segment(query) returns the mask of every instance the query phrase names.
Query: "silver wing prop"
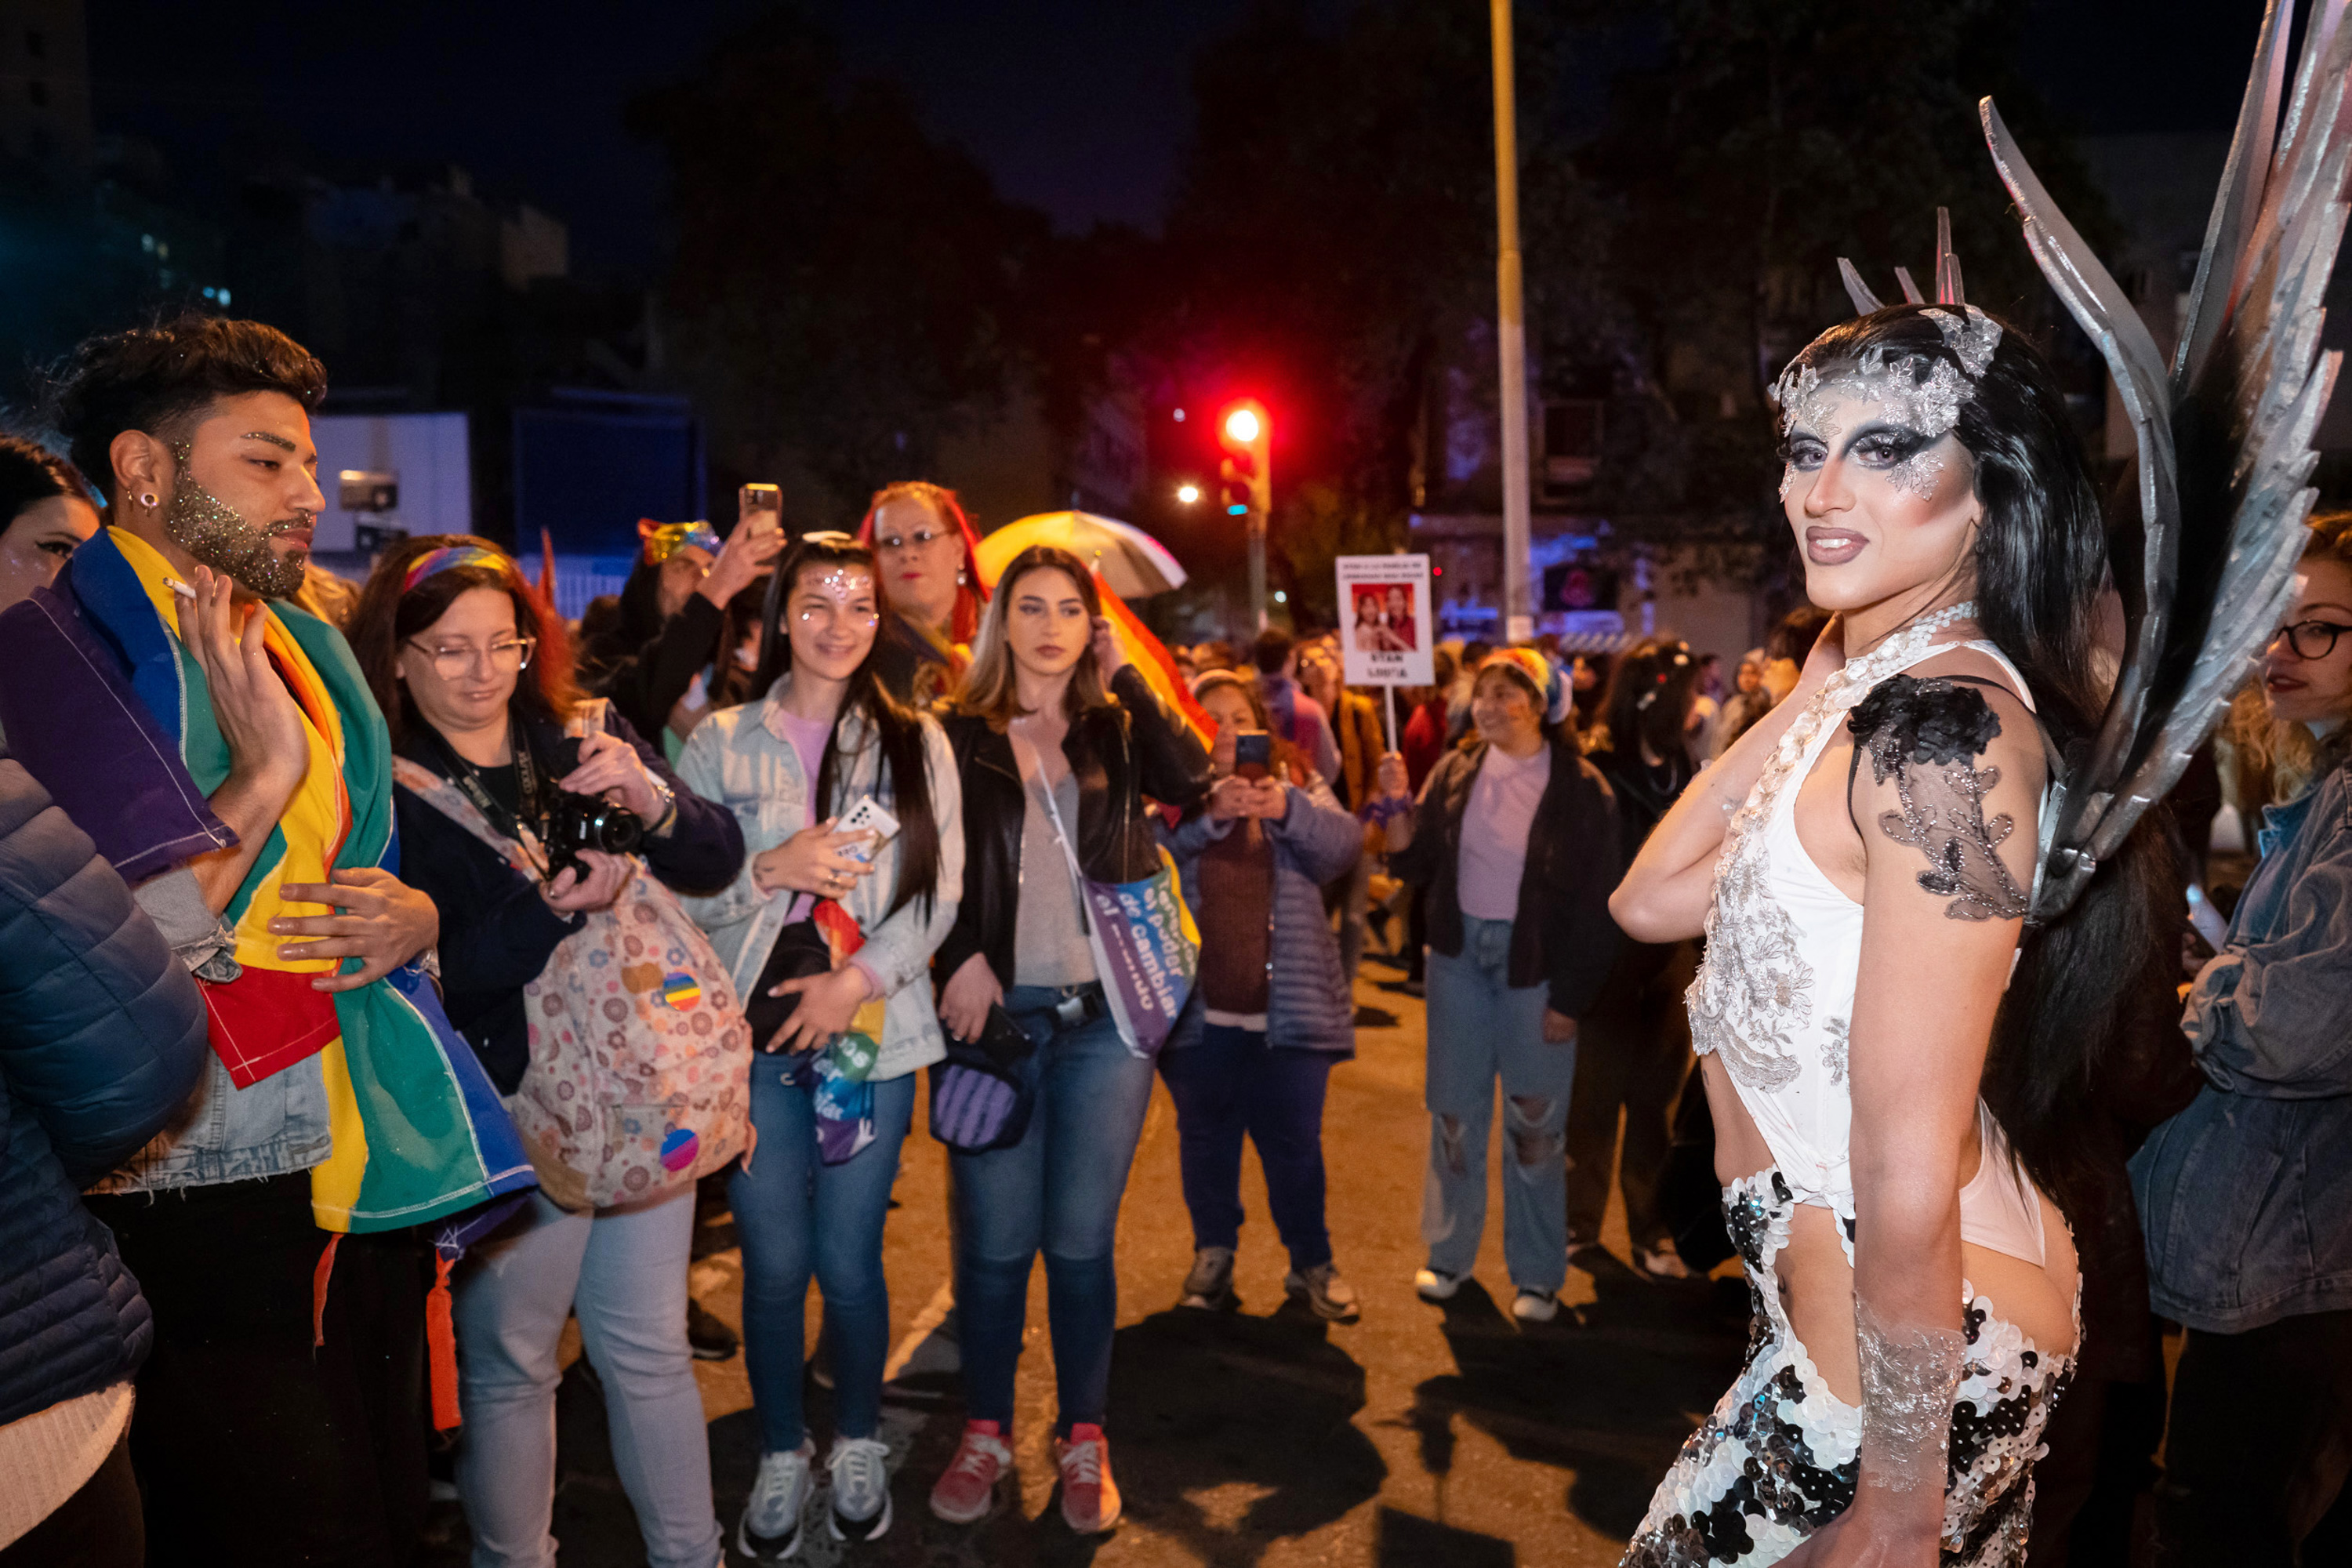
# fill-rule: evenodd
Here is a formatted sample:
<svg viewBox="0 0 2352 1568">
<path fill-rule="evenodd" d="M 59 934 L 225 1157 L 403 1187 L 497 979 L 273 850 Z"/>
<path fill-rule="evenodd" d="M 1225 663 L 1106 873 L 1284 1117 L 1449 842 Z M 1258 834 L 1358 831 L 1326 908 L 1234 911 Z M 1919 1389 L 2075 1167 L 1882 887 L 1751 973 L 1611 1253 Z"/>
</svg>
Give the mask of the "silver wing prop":
<svg viewBox="0 0 2352 1568">
<path fill-rule="evenodd" d="M 2236 132 L 2208 229 L 2175 359 L 2169 368 L 2128 299 L 2050 199 L 1988 98 L 1979 108 L 1992 158 L 2022 217 L 2025 239 L 2042 271 L 2106 360 L 2137 439 L 2138 527 L 2110 526 L 2110 561 L 2127 623 L 2123 666 L 2095 739 L 2068 762 L 2046 816 L 2034 920 L 2063 914 L 2148 806 L 2168 793 L 2252 669 L 2290 602 L 2314 491 L 2312 435 L 2333 390 L 2341 353 L 2318 353 L 2323 300 L 2347 223 L 2346 184 L 2352 151 L 2352 29 L 2343 26 L 2348 0 L 2313 0 L 2293 92 L 2280 115 L 2287 46 L 2286 0 L 2270 0 Z"/>
</svg>

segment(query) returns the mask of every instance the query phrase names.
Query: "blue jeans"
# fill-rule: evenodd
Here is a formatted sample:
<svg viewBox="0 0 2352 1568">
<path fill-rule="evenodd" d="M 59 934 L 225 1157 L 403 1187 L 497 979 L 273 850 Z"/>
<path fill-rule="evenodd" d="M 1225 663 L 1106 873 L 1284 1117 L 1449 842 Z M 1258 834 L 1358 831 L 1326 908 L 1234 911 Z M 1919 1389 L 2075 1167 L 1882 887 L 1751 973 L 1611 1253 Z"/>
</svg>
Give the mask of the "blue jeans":
<svg viewBox="0 0 2352 1568">
<path fill-rule="evenodd" d="M 812 1275 L 822 1291 L 833 1349 L 838 1436 L 870 1437 L 876 1433 L 890 1328 L 883 1258 L 883 1232 L 903 1141 L 909 1128 L 917 1079 L 912 1072 L 875 1084 L 875 1142 L 841 1164 L 826 1166 L 817 1158 L 812 1096 L 785 1081 L 780 1058 L 758 1053 L 751 1072 L 751 1116 L 758 1139 L 753 1153 L 729 1173 L 729 1199 L 741 1245 L 744 1269 L 743 1331 L 747 1372 L 766 1452 L 796 1451 L 806 1437 L 803 1404 L 805 1302 Z"/>
<path fill-rule="evenodd" d="M 1328 1263 L 1333 1258 L 1325 1220 L 1326 1175 L 1322 1150 L 1322 1117 L 1332 1054 L 1293 1048 L 1270 1048 L 1263 1033 L 1211 1024 L 1196 1045 L 1163 1052 L 1158 1062 L 1176 1108 L 1183 1196 L 1192 1218 L 1195 1247 L 1234 1248 L 1244 1216 L 1239 1192 L 1244 1134 L 1257 1147 L 1274 1220 L 1296 1271 Z"/>
<path fill-rule="evenodd" d="M 1518 1288 L 1558 1290 L 1566 1276 L 1565 1121 L 1574 1078 L 1576 1045 L 1546 1043 L 1541 1035 L 1549 992 L 1543 984 L 1517 989 L 1507 984 L 1512 922 L 1464 916 L 1464 951 L 1451 957 L 1431 949 L 1427 961 L 1428 1047 L 1425 1099 L 1433 1119 L 1422 1226 L 1430 1268 L 1460 1277 L 1473 1271 L 1483 1230 L 1487 1191 L 1486 1148 L 1498 1077 L 1505 1098 L 1504 1246 L 1510 1279 Z"/>
<path fill-rule="evenodd" d="M 457 1456 L 457 1485 L 472 1531 L 474 1568 L 554 1568 L 557 1546 L 550 1532 L 556 1479 L 556 1399 L 559 1342 L 568 1316 L 577 1315 L 585 1353 L 603 1384 L 614 1467 L 634 1509 L 651 1568 L 709 1568 L 720 1556 L 720 1535 L 714 1511 L 703 1407 L 685 1334 L 687 1278 L 695 1211 L 690 1187 L 645 1204 L 588 1215 L 567 1213 L 536 1193 L 524 1215 L 470 1251 L 454 1284 L 454 1313 L 465 1427 Z"/>
<path fill-rule="evenodd" d="M 1003 1005 L 1037 1047 L 1019 1068 L 1035 1089 L 1035 1105 L 1021 1142 L 1005 1150 L 950 1155 L 959 1234 L 957 1297 L 968 1416 L 1011 1426 L 1031 1270 L 1041 1249 L 1045 1255 L 1061 1434 L 1076 1423 L 1104 1424 L 1118 1300 L 1114 1249 L 1119 1205 L 1150 1096 L 1152 1064 L 1129 1053 L 1108 1016 L 1073 1026 L 1060 1024 L 1047 1010 L 1065 994 L 1053 988 L 1015 986 Z"/>
</svg>

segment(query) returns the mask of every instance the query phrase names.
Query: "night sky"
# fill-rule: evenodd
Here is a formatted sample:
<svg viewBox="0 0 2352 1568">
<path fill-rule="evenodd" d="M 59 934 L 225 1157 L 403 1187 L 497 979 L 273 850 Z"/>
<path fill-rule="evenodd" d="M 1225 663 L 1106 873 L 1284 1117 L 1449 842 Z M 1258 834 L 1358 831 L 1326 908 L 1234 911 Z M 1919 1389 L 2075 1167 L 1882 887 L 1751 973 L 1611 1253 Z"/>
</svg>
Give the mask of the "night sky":
<svg viewBox="0 0 2352 1568">
<path fill-rule="evenodd" d="M 563 4 L 484 5 L 480 0 L 407 0 L 398 5 L 247 0 L 235 5 L 89 0 L 91 58 L 100 127 L 149 136 L 192 182 L 217 147 L 246 162 L 274 147 L 342 175 L 457 161 L 490 194 L 529 199 L 571 223 L 575 267 L 589 273 L 643 272 L 658 260 L 661 161 L 622 130 L 620 109 L 635 91 L 684 71 L 760 0 L 568 0 Z M 1017 0 L 988 5 L 936 0 L 818 0 L 809 7 L 837 33 L 850 73 L 897 78 L 922 106 L 934 132 L 973 152 L 1011 197 L 1043 208 L 1066 230 L 1108 219 L 1153 228 L 1161 214 L 1188 131 L 1192 53 L 1243 16 L 1250 0 Z M 2259 0 L 2040 0 L 2028 71 L 2083 132 L 2226 129 L 2232 117 L 2262 7 Z"/>
</svg>

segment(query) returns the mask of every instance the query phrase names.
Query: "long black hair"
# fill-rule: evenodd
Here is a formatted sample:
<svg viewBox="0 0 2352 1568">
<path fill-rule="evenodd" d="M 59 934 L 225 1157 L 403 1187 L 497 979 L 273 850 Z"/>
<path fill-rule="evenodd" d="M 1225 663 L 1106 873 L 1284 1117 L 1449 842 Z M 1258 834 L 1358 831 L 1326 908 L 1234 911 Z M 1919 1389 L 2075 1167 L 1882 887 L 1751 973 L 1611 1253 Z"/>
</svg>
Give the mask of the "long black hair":
<svg viewBox="0 0 2352 1568">
<path fill-rule="evenodd" d="M 1689 762 L 1687 722 L 1696 689 L 1697 667 L 1685 643 L 1646 639 L 1616 660 L 1601 709 L 1610 748 L 1623 755 L 1637 757 L 1643 744 L 1664 761 L 1679 755 Z"/>
<path fill-rule="evenodd" d="M 873 728 L 882 752 L 881 776 L 889 790 L 889 806 L 900 824 L 898 879 L 888 914 L 919 897 L 928 910 L 936 895 L 941 843 L 931 805 L 926 742 L 920 715 L 896 700 L 877 676 L 875 654 L 879 637 L 847 681 L 839 717 L 829 733 L 814 790 L 814 816 L 820 820 L 835 816 L 840 774 L 838 750 L 842 719 L 861 712 Z M 792 649 L 784 615 L 793 587 L 805 570 L 851 567 L 876 574 L 873 550 L 839 532 L 803 535 L 787 548 L 766 588 L 760 663 L 751 683 L 751 700 L 759 702 L 791 668 Z"/>
<path fill-rule="evenodd" d="M 2104 710 L 2107 687 L 2095 668 L 2093 633 L 2109 568 L 2108 531 L 2086 455 L 2048 362 L 2006 321 L 1995 352 L 1972 385 L 1943 328 L 1958 308 L 1906 305 L 1878 310 L 1825 332 L 1800 358 L 1828 375 L 1877 347 L 1922 375 L 1941 360 L 1963 375 L 1955 435 L 1975 462 L 1974 493 L 1983 510 L 1973 553 L 1977 625 L 2023 675 L 2042 724 L 2063 756 L 2091 742 Z M 2163 911 L 2182 909 L 2180 875 L 2159 810 L 2147 813 L 2065 916 L 2024 932 L 2018 965 L 1996 1016 L 1981 1093 L 2035 1183 L 2074 1213 L 2085 1192 L 2080 1130 L 2095 1074 L 2142 990 L 2169 984 L 2178 966 L 2177 925 Z"/>
</svg>

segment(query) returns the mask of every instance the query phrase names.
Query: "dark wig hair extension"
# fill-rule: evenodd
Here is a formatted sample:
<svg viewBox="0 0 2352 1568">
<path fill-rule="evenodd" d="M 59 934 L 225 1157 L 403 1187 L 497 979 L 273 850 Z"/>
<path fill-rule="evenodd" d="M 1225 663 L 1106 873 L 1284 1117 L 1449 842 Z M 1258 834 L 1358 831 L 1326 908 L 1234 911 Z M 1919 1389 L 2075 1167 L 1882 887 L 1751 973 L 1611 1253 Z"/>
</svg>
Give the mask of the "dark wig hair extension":
<svg viewBox="0 0 2352 1568">
<path fill-rule="evenodd" d="M 919 897 L 928 910 L 937 893 L 941 842 L 931 804 L 929 762 L 920 715 L 896 700 L 877 676 L 875 655 L 879 637 L 850 677 L 842 700 L 841 718 L 861 711 L 873 727 L 882 755 L 880 779 L 888 792 L 887 805 L 900 825 L 898 879 L 889 914 Z M 784 612 L 800 576 L 811 569 L 854 567 L 877 576 L 873 550 L 836 533 L 804 535 L 787 547 L 766 587 L 761 658 L 750 685 L 749 701 L 761 701 L 778 679 L 791 671 L 792 651 Z M 815 816 L 821 820 L 836 815 L 841 723 L 838 718 L 828 737 L 814 790 Z"/>
<path fill-rule="evenodd" d="M 1975 463 L 1974 492 L 1983 510 L 1973 558 L 1977 625 L 2023 675 L 2042 721 L 2062 757 L 2093 739 L 2107 694 L 2094 667 L 2093 631 L 2109 569 L 2108 532 L 2086 456 L 2047 361 L 2005 321 L 1997 351 L 1959 404 L 1956 435 Z M 2120 851 L 2100 866 L 2084 896 L 2064 916 L 2024 932 L 2017 968 L 1995 1017 L 1982 1093 L 2029 1174 L 2070 1213 L 2084 1194 L 2077 1131 L 2094 1079 L 2138 991 L 2169 982 L 2178 960 L 2168 910 L 2183 909 L 2181 874 L 2159 809 L 2144 816 Z M 1801 357 L 1824 373 L 1856 363 L 1873 347 L 1913 359 L 1921 373 L 1940 359 L 1962 367 L 1932 311 L 1956 314 L 1955 307 L 1902 305 L 1875 311 L 1825 332 Z"/>
</svg>

